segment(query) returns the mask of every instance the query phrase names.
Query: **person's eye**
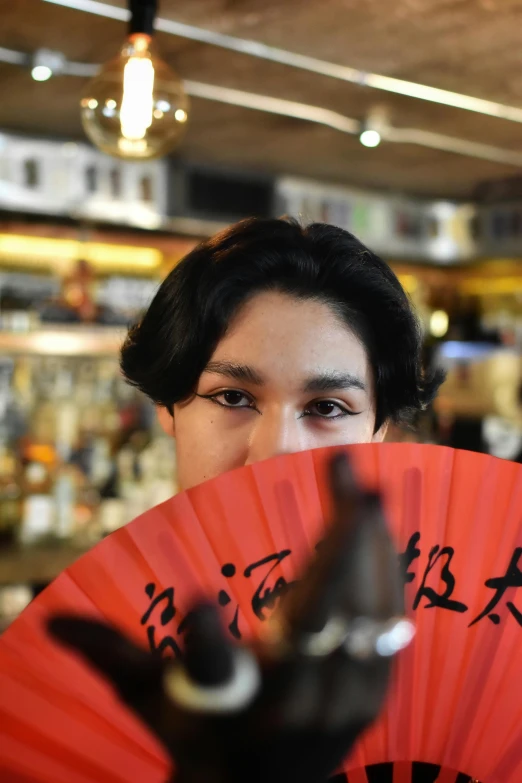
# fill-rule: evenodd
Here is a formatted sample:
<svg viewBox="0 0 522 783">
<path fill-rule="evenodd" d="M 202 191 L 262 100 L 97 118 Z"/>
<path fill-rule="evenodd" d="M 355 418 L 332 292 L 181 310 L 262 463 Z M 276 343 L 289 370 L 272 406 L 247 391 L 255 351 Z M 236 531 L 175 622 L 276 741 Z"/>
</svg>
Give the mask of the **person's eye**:
<svg viewBox="0 0 522 783">
<path fill-rule="evenodd" d="M 310 403 L 304 411 L 304 416 L 312 416 L 317 418 L 330 419 L 337 419 L 349 416 L 357 415 L 357 412 L 352 411 L 337 401 L 329 400 L 317 400 Z"/>
<path fill-rule="evenodd" d="M 255 404 L 252 398 L 244 392 L 237 390 L 225 390 L 212 395 L 206 395 L 207 399 L 225 408 L 248 408 L 255 409 Z"/>
</svg>

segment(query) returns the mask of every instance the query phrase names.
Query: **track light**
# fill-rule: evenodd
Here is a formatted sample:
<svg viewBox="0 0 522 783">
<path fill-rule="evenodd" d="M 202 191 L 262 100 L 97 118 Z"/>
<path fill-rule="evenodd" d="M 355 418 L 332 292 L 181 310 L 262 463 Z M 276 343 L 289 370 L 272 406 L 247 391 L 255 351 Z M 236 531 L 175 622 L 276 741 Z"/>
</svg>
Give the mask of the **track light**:
<svg viewBox="0 0 522 783">
<path fill-rule="evenodd" d="M 377 106 L 372 108 L 368 114 L 366 119 L 362 125 L 359 139 L 362 145 L 369 148 L 374 148 L 378 146 L 385 135 L 386 131 L 390 126 L 388 109 L 382 106 Z"/>
<path fill-rule="evenodd" d="M 381 141 L 381 137 L 377 130 L 368 129 L 362 131 L 359 138 L 360 138 L 360 143 L 369 148 L 373 148 L 378 146 Z"/>
<path fill-rule="evenodd" d="M 31 76 L 35 81 L 42 82 L 49 80 L 54 75 L 63 73 L 65 68 L 66 60 L 65 56 L 60 52 L 44 49 L 38 49 L 34 54 L 31 60 Z"/>
</svg>

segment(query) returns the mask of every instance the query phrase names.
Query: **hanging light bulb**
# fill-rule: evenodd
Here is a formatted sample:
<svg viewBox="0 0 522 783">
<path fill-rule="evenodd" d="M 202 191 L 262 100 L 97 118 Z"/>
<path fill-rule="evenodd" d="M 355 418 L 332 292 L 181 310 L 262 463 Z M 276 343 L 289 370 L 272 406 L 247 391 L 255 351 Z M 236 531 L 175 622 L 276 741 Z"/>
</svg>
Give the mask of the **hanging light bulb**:
<svg viewBox="0 0 522 783">
<path fill-rule="evenodd" d="M 181 140 L 188 117 L 188 102 L 181 79 L 160 59 L 156 57 L 151 47 L 154 19 L 157 8 L 157 0 L 128 0 L 131 16 L 129 35 L 122 48 L 119 56 L 105 65 L 88 86 L 81 100 L 81 113 L 83 126 L 88 137 L 102 151 L 120 158 L 140 160 L 161 157 L 173 149 Z"/>
</svg>

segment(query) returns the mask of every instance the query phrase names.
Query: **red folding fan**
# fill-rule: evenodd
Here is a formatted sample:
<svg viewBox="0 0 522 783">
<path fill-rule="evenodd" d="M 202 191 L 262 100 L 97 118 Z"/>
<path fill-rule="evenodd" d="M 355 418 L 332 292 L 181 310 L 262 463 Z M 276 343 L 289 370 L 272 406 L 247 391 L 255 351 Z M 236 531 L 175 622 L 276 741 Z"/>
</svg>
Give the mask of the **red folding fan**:
<svg viewBox="0 0 522 783">
<path fill-rule="evenodd" d="M 79 660 L 52 642 L 44 631 L 46 618 L 57 612 L 85 613 L 111 622 L 132 637 L 167 655 L 176 654 L 183 643 L 184 618 L 194 598 L 204 591 L 220 603 L 229 632 L 237 639 L 252 637 L 269 617 L 280 592 L 311 555 L 330 513 L 326 471 L 328 449 L 281 457 L 227 474 L 173 498 L 107 538 L 69 568 L 31 604 L 0 640 L 0 781 L 12 783 L 165 783 L 170 767 L 161 747 L 117 700 L 110 687 Z M 399 657 L 389 698 L 381 718 L 363 735 L 343 768 L 347 783 L 371 783 L 376 764 L 389 771 L 389 783 L 410 783 L 415 761 L 441 766 L 432 779 L 444 783 L 476 779 L 484 783 L 520 783 L 522 779 L 522 596 L 516 594 L 522 583 L 522 466 L 485 456 L 431 446 L 389 444 L 348 447 L 359 481 L 383 492 L 390 524 L 401 555 L 408 608 L 417 623 L 416 642 Z"/>
</svg>

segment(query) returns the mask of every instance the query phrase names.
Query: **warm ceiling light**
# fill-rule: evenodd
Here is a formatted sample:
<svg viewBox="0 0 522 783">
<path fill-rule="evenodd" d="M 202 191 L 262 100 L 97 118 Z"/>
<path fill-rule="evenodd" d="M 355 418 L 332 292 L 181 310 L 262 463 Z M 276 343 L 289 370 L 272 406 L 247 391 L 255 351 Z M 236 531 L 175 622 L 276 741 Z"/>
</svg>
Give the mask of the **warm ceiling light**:
<svg viewBox="0 0 522 783">
<path fill-rule="evenodd" d="M 433 337 L 437 338 L 441 338 L 445 336 L 449 327 L 449 318 L 447 313 L 442 310 L 436 310 L 431 314 L 430 321 L 430 332 Z"/>
<path fill-rule="evenodd" d="M 88 86 L 81 103 L 81 115 L 84 128 L 91 141 L 101 150 L 116 157 L 131 159 L 149 159 L 163 156 L 178 144 L 183 134 L 183 126 L 188 117 L 188 104 L 182 81 L 165 63 L 154 55 L 151 49 L 151 42 L 157 2 L 153 0 L 128 0 L 131 16 L 129 35 L 118 57 L 106 64 Z"/>
</svg>

